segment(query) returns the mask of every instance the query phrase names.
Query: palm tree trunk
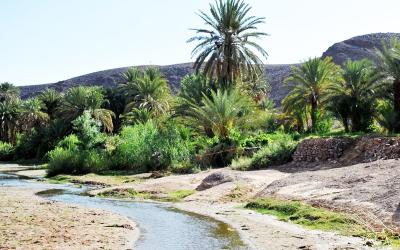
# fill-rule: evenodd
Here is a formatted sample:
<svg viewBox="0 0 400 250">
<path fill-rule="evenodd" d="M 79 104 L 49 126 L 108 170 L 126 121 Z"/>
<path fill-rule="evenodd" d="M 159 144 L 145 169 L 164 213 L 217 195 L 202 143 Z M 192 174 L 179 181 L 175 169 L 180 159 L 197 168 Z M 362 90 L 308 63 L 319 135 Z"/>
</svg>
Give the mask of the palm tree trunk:
<svg viewBox="0 0 400 250">
<path fill-rule="evenodd" d="M 397 118 L 400 118 L 400 79 L 396 79 L 393 83 L 393 87 L 394 101 L 394 109 L 397 115 Z M 397 131 L 395 132 L 400 132 L 400 125 L 398 125 L 395 130 Z"/>
<path fill-rule="evenodd" d="M 316 131 L 317 123 L 317 118 L 318 106 L 317 101 L 313 98 L 311 101 L 311 132 L 315 132 Z"/>
<path fill-rule="evenodd" d="M 344 125 L 345 131 L 347 134 L 349 131 L 349 125 L 347 117 L 342 117 L 343 127 Z"/>
</svg>

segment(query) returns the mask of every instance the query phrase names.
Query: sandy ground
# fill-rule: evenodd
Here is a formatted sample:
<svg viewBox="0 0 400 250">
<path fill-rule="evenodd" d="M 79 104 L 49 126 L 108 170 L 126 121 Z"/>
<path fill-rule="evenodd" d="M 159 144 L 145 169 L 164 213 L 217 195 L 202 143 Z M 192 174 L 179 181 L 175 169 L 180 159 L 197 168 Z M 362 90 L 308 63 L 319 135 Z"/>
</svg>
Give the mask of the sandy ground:
<svg viewBox="0 0 400 250">
<path fill-rule="evenodd" d="M 90 209 L 86 209 L 46 200 L 34 194 L 40 190 L 31 190 L 9 187 L 0 187 L 0 249 L 131 249 L 139 235 L 138 229 L 133 222 L 124 217 L 103 211 Z"/>
</svg>

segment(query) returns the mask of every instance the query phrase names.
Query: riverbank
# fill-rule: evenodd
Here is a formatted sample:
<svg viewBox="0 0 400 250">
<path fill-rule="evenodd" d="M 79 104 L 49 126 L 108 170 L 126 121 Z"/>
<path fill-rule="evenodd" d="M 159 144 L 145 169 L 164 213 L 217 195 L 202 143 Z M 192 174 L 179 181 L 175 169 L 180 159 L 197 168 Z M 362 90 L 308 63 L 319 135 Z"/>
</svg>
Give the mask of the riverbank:
<svg viewBox="0 0 400 250">
<path fill-rule="evenodd" d="M 47 200 L 34 194 L 40 191 L 39 189 L 35 190 L 16 187 L 0 187 L 0 215 L 1 219 L 0 228 L 0 249 L 132 249 L 139 236 L 139 231 L 134 222 L 122 216 L 104 211 L 93 209 L 88 209 Z"/>
<path fill-rule="evenodd" d="M 241 172 L 228 169 L 207 170 L 196 174 L 167 176 L 159 178 L 152 178 L 148 174 L 124 176 L 136 181 L 122 182 L 118 185 L 109 185 L 111 179 L 115 182 L 115 176 L 96 176 L 92 174 L 78 177 L 68 176 L 62 176 L 59 180 L 87 183 L 94 179 L 101 188 L 91 191 L 91 195 L 96 195 L 141 200 L 150 198 L 154 200 L 164 200 L 173 192 L 189 190 L 194 191 L 185 197 L 178 202 L 171 204 L 177 208 L 207 216 L 227 223 L 241 235 L 243 241 L 250 247 L 254 249 L 372 249 L 367 246 L 372 241 L 356 237 L 348 237 L 339 235 L 335 233 L 306 229 L 297 225 L 281 221 L 272 216 L 260 214 L 256 212 L 242 208 L 246 201 L 256 196 L 258 191 L 263 190 L 277 180 L 288 178 L 291 174 L 275 170 L 265 170 L 249 172 Z M 201 185 L 204 189 L 197 190 Z"/>
<path fill-rule="evenodd" d="M 59 176 L 47 181 L 54 182 L 67 182 L 98 185 L 96 189 L 89 193 L 96 196 L 115 197 L 133 199 L 137 200 L 150 199 L 162 201 L 176 201 L 172 205 L 179 209 L 207 216 L 225 222 L 238 232 L 245 243 L 254 249 L 359 249 L 390 248 L 372 240 L 358 237 L 343 236 L 333 232 L 311 230 L 291 223 L 280 221 L 275 217 L 242 208 L 246 203 L 253 199 L 267 197 L 283 197 L 303 200 L 310 203 L 318 202 L 332 208 L 341 206 L 349 209 L 351 204 L 360 208 L 366 204 L 364 199 L 374 193 L 385 192 L 390 189 L 390 182 L 386 181 L 387 189 L 370 188 L 371 193 L 360 190 L 371 183 L 382 182 L 385 178 L 385 172 L 397 173 L 400 169 L 393 160 L 343 167 L 327 165 L 309 167 L 305 167 L 291 165 L 278 167 L 274 169 L 244 172 L 227 169 L 217 169 L 205 171 L 196 174 L 161 176 L 149 174 L 131 175 L 124 173 L 114 173 L 105 175 Z M 16 173 L 28 176 L 37 176 L 41 170 L 35 170 Z M 376 209 L 379 201 L 383 204 L 390 203 L 390 199 L 385 201 L 370 199 L 369 206 L 375 204 Z M 184 194 L 179 197 L 175 194 Z M 386 211 L 384 207 L 380 211 Z"/>
</svg>

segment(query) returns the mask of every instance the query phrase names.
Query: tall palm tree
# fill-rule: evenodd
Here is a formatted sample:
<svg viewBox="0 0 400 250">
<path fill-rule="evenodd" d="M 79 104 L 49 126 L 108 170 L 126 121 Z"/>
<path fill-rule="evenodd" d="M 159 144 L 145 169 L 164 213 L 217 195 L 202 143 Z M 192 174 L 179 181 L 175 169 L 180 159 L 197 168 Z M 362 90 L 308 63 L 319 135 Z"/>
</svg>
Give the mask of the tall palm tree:
<svg viewBox="0 0 400 250">
<path fill-rule="evenodd" d="M 382 48 L 379 50 L 377 50 L 377 54 L 380 59 L 380 66 L 382 71 L 385 72 L 387 77 L 391 79 L 392 83 L 394 110 L 400 118 L 400 41 L 397 39 L 393 39 L 388 43 L 382 43 Z M 400 132 L 400 126 L 396 128 L 396 132 Z"/>
<path fill-rule="evenodd" d="M 192 51 L 192 55 L 197 57 L 193 66 L 198 73 L 203 67 L 203 73 L 213 79 L 217 79 L 222 87 L 228 87 L 233 84 L 234 80 L 244 73 L 251 74 L 262 72 L 263 63 L 261 58 L 267 58 L 267 52 L 258 44 L 254 40 L 267 35 L 266 33 L 257 31 L 257 25 L 264 23 L 264 18 L 259 18 L 249 15 L 251 7 L 242 0 L 216 0 L 214 5 L 210 4 L 210 14 L 200 11 L 199 15 L 209 28 L 193 29 L 198 34 L 187 41 L 190 42 L 197 41 L 198 43 Z"/>
<path fill-rule="evenodd" d="M 320 105 L 324 103 L 328 94 L 328 90 L 332 84 L 338 81 L 341 81 L 340 67 L 333 63 L 330 57 L 323 58 L 312 58 L 305 62 L 299 67 L 293 67 L 291 75 L 284 81 L 289 84 L 290 92 L 284 99 L 282 103 L 285 112 L 289 112 L 294 108 L 303 107 L 303 111 L 310 107 L 311 127 L 312 132 L 316 131 L 319 113 L 320 111 Z"/>
<path fill-rule="evenodd" d="M 13 99 L 7 100 L 7 99 L 2 102 L 0 102 L 0 134 L 1 140 L 2 140 L 13 143 L 15 142 L 17 132 L 19 131 L 19 121 L 21 113 L 21 103 L 19 99 Z"/>
<path fill-rule="evenodd" d="M 346 130 L 349 131 L 349 118 L 351 121 L 352 131 L 366 131 L 372 122 L 376 97 L 378 91 L 381 87 L 382 74 L 377 70 L 372 62 L 366 59 L 358 61 L 348 61 L 344 64 L 343 81 L 338 81 L 334 83 L 330 89 L 330 109 L 341 118 Z"/>
<path fill-rule="evenodd" d="M 196 103 L 192 103 L 188 111 L 187 115 L 192 121 L 192 123 L 202 128 L 202 130 L 206 133 L 211 130 L 214 135 L 221 139 L 224 139 L 228 137 L 232 128 L 242 125 L 248 121 L 248 119 L 252 113 L 254 105 L 251 99 L 247 96 L 243 95 L 236 89 L 232 89 L 230 90 L 222 90 L 212 91 L 211 97 L 203 96 L 202 103 L 199 107 Z"/>
<path fill-rule="evenodd" d="M 19 88 L 8 82 L 5 82 L 0 84 L 0 102 L 4 102 L 3 101 L 12 99 L 19 98 L 20 91 Z"/>
<path fill-rule="evenodd" d="M 38 97 L 39 99 L 43 104 L 43 111 L 47 113 L 51 119 L 54 119 L 56 115 L 56 112 L 58 108 L 61 103 L 62 97 L 61 93 L 60 93 L 53 89 L 47 89 L 41 93 Z"/>
<path fill-rule="evenodd" d="M 150 67 L 142 71 L 136 68 L 129 69 L 123 76 L 126 82 L 119 85 L 119 88 L 126 97 L 127 103 L 125 110 L 126 113 L 135 108 L 140 109 L 146 109 L 156 116 L 166 113 L 169 109 L 170 90 L 166 79 L 158 69 L 154 67 Z"/>
<path fill-rule="evenodd" d="M 101 87 L 88 87 L 78 86 L 70 89 L 66 92 L 58 109 L 58 112 L 60 112 L 62 117 L 69 122 L 73 120 L 82 115 L 85 111 L 89 111 L 94 119 L 100 121 L 105 131 L 109 132 L 113 131 L 113 121 L 114 113 L 107 109 L 101 108 L 106 101 L 103 94 Z"/>
</svg>

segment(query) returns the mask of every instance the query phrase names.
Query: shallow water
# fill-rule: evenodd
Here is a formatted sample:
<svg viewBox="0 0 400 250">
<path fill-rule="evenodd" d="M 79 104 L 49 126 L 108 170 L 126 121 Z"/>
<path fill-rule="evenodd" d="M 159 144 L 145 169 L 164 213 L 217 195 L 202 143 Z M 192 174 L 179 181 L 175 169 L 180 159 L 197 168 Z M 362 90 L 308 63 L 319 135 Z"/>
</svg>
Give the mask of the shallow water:
<svg viewBox="0 0 400 250">
<path fill-rule="evenodd" d="M 202 249 L 246 249 L 237 232 L 232 229 L 226 224 L 208 217 L 186 212 L 173 208 L 168 203 L 159 203 L 127 201 L 99 198 L 80 195 L 88 189 L 85 188 L 75 187 L 71 185 L 49 184 L 15 178 L 12 178 L 12 175 L 0 174 L 0 187 L 12 186 L 47 189 L 46 191 L 40 193 L 40 195 L 48 199 L 86 207 L 103 209 L 129 217 L 137 223 L 140 229 L 141 236 L 136 244 L 135 249 L 161 249 L 165 250 Z"/>
</svg>

